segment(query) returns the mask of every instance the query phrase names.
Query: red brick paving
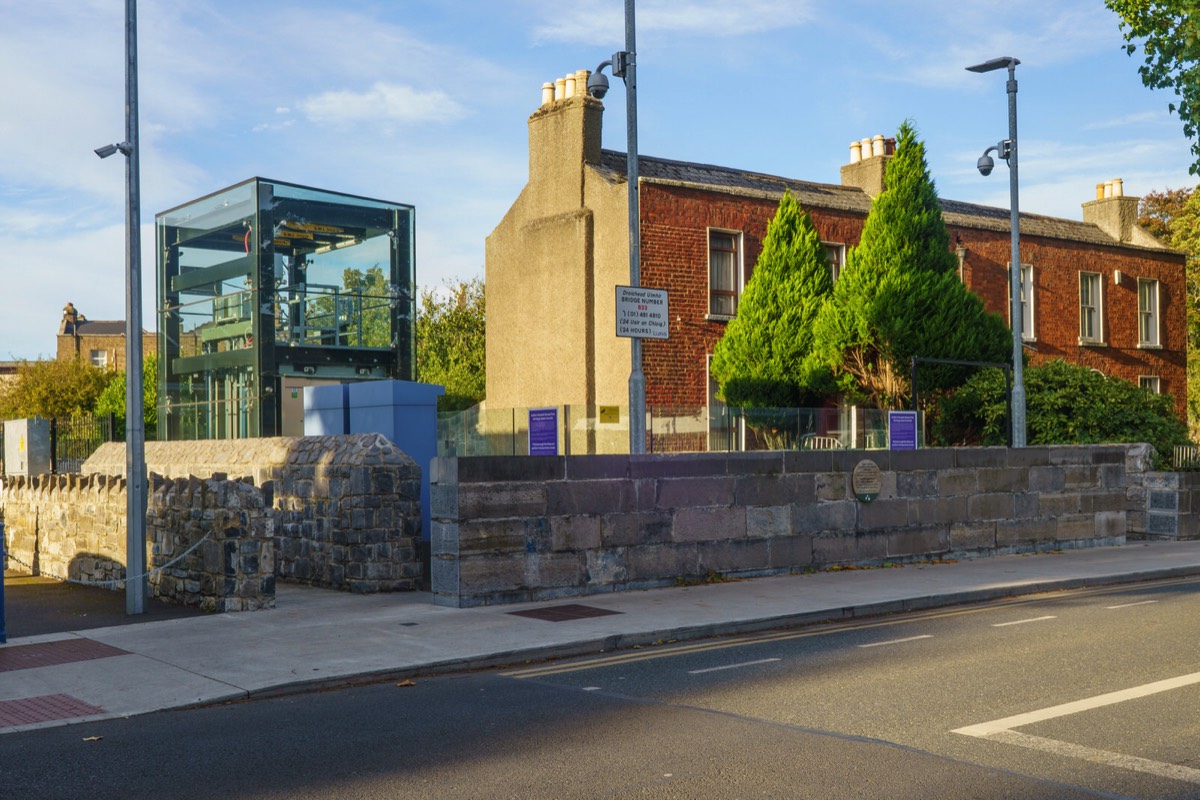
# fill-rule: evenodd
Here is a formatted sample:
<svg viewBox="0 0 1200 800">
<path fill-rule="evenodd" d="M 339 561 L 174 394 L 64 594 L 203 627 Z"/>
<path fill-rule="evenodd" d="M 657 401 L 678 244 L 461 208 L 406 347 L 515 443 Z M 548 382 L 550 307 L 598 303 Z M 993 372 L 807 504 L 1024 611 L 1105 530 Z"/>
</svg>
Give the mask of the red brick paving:
<svg viewBox="0 0 1200 800">
<path fill-rule="evenodd" d="M 106 712 L 103 708 L 91 705 L 67 694 L 48 695 L 0 702 L 0 728 L 34 724 L 43 722 L 90 716 Z"/>
<path fill-rule="evenodd" d="M 53 642 L 11 646 L 0 648 L 0 672 L 42 667 L 130 654 L 127 651 L 85 638 L 74 638 Z"/>
</svg>

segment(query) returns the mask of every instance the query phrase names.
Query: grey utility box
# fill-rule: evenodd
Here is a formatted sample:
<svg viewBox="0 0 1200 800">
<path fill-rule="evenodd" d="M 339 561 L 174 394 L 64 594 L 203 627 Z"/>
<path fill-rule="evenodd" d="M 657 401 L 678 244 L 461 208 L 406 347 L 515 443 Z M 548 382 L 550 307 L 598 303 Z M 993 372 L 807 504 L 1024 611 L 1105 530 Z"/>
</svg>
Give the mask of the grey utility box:
<svg viewBox="0 0 1200 800">
<path fill-rule="evenodd" d="M 10 420 L 4 422 L 4 462 L 6 475 L 25 476 L 47 474 L 51 473 L 50 430 L 49 421 L 41 418 Z"/>
</svg>

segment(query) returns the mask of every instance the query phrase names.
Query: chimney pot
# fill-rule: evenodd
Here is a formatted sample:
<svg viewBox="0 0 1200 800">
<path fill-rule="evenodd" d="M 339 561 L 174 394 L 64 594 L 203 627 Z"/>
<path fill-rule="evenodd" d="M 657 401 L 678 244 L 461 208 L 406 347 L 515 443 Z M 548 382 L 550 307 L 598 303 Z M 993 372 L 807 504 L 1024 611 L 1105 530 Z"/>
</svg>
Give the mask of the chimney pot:
<svg viewBox="0 0 1200 800">
<path fill-rule="evenodd" d="M 861 142 L 855 141 L 850 144 L 850 163 L 852 164 L 859 163 L 862 159 L 862 147 Z"/>
<path fill-rule="evenodd" d="M 876 134 L 872 140 L 872 156 L 883 156 L 885 153 L 884 137 L 880 134 Z"/>
<path fill-rule="evenodd" d="M 544 82 L 542 85 L 542 93 L 541 98 L 543 107 L 554 101 L 554 84 L 549 82 Z"/>
<path fill-rule="evenodd" d="M 554 84 L 554 100 L 559 101 L 565 99 L 565 78 L 557 78 Z"/>
<path fill-rule="evenodd" d="M 1123 178 L 1117 178 L 1112 181 L 1113 187 L 1113 196 L 1119 197 L 1123 196 Z"/>
<path fill-rule="evenodd" d="M 565 84 L 565 98 L 569 98 L 574 97 L 576 93 L 577 83 L 574 73 L 566 75 L 564 80 Z"/>
</svg>

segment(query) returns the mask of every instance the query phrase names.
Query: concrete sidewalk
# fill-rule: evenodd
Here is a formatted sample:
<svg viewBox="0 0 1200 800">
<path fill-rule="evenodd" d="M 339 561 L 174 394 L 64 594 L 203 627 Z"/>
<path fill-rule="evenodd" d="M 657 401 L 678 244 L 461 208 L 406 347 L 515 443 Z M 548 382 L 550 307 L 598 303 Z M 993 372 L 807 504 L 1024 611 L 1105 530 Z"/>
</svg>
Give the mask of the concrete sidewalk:
<svg viewBox="0 0 1200 800">
<path fill-rule="evenodd" d="M 190 617 L 10 640 L 0 647 L 0 733 L 351 683 L 584 654 L 658 642 L 806 624 L 1066 589 L 1200 574 L 1200 541 L 1192 542 L 1132 542 L 1124 546 L 871 569 L 789 575 L 696 586 L 587 596 L 556 601 L 464 609 L 434 606 L 428 593 L 359 595 L 280 584 L 275 610 Z M 572 611 L 585 616 L 555 622 Z"/>
</svg>

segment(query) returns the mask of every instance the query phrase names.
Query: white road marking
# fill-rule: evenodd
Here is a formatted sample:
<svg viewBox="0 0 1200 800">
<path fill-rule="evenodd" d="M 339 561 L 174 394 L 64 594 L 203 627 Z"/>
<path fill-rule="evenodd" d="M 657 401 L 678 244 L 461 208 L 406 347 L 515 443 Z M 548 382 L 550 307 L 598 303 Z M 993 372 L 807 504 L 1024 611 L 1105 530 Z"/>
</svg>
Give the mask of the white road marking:
<svg viewBox="0 0 1200 800">
<path fill-rule="evenodd" d="M 1023 624 L 1033 622 L 1056 619 L 1056 616 L 1044 616 L 1040 617 L 1026 619 L 1002 623 L 993 624 L 992 627 L 1002 627 Z"/>
<path fill-rule="evenodd" d="M 924 639 L 933 638 L 932 635 L 920 635 L 918 636 L 908 637 L 880 642 L 858 645 L 859 648 L 867 648 L 883 646 L 897 644 Z"/>
<path fill-rule="evenodd" d="M 1046 752 L 1059 756 L 1067 756 L 1107 766 L 1125 769 L 1196 784 L 1200 784 L 1200 770 L 1174 764 L 1154 761 L 1133 756 L 1082 746 L 1077 744 L 1039 737 L 1012 731 L 1003 731 L 986 737 L 987 739 Z"/>
<path fill-rule="evenodd" d="M 1096 696 L 988 722 L 957 729 L 951 732 L 978 737 L 986 737 L 1015 728 L 1147 696 L 1182 687 L 1200 683 L 1200 672 L 1190 674 Z"/>
<path fill-rule="evenodd" d="M 1143 601 L 1111 606 L 1106 607 L 1107 610 L 1121 609 L 1131 607 L 1149 604 L 1153 604 L 1159 602 L 1156 600 L 1147 600 Z"/>
<path fill-rule="evenodd" d="M 1200 770 L 1164 762 L 1160 762 L 1017 732 L 1014 728 L 1110 705 L 1200 683 L 1200 672 L 1147 684 L 988 722 L 956 729 L 951 732 L 1081 759 L 1104 765 L 1137 771 L 1200 785 Z"/>
<path fill-rule="evenodd" d="M 588 687 L 583 687 L 582 691 L 600 691 L 602 687 L 594 686 L 586 686 Z"/>
<path fill-rule="evenodd" d="M 766 658 L 747 662 L 695 670 L 688 671 L 688 674 L 694 675 L 744 667 L 751 666 L 780 661 L 780 658 Z"/>
</svg>

